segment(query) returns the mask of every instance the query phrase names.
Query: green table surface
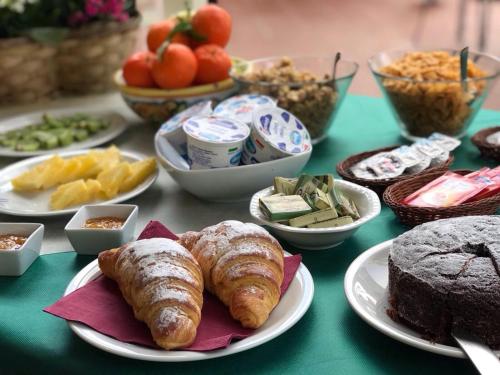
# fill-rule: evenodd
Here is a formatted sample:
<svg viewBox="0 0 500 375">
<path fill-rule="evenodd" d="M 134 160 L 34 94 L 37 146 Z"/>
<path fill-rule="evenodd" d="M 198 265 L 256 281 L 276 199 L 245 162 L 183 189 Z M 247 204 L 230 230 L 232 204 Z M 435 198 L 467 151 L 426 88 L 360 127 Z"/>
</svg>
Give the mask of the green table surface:
<svg viewBox="0 0 500 375">
<path fill-rule="evenodd" d="M 364 226 L 351 238 L 338 247 L 327 251 L 312 252 L 302 251 L 303 261 L 313 275 L 315 286 L 315 295 L 311 307 L 302 319 L 290 330 L 271 341 L 251 350 L 223 358 L 191 363 L 153 363 L 123 358 L 101 351 L 84 342 L 71 332 L 65 321 L 42 312 L 42 308 L 55 302 L 78 271 L 91 261 L 93 257 L 78 256 L 72 252 L 41 256 L 23 276 L 18 278 L 0 277 L 0 373 L 127 373 L 198 374 L 203 373 L 252 374 L 256 373 L 283 374 L 326 373 L 345 374 L 412 374 L 475 373 L 472 365 L 466 360 L 449 358 L 426 352 L 398 342 L 375 330 L 360 319 L 347 303 L 343 290 L 344 273 L 351 262 L 361 253 L 372 246 L 401 234 L 407 229 L 398 223 L 390 209 L 384 206 L 379 217 Z M 404 142 L 399 136 L 399 130 L 386 105 L 381 99 L 348 95 L 331 129 L 329 138 L 314 148 L 313 155 L 305 171 L 312 173 L 335 173 L 335 164 L 346 156 L 366 150 Z M 492 163 L 479 158 L 478 152 L 467 137 L 459 149 L 454 152 L 455 160 L 452 168 L 466 168 L 475 169 Z M 500 112 L 482 110 L 469 130 L 469 135 L 481 128 L 500 122 Z M 299 251 L 285 244 L 286 249 L 294 253 Z"/>
</svg>

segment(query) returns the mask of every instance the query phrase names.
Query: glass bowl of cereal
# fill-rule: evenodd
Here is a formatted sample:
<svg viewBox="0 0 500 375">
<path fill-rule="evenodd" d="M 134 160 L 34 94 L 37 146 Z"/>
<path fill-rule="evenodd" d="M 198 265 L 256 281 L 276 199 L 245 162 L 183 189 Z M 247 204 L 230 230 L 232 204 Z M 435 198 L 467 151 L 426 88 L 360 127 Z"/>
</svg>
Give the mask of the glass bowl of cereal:
<svg viewBox="0 0 500 375">
<path fill-rule="evenodd" d="M 467 77 L 464 81 L 460 81 L 460 50 L 438 50 L 436 51 L 393 51 L 381 52 L 370 58 L 368 62 L 373 74 L 393 113 L 400 128 L 403 137 L 412 140 L 428 136 L 434 132 L 438 132 L 458 138 L 463 137 L 472 121 L 485 100 L 494 81 L 500 74 L 500 60 L 487 54 L 469 52 L 469 57 L 467 65 Z"/>
<path fill-rule="evenodd" d="M 358 67 L 357 63 L 344 60 L 340 60 L 337 65 L 334 80 L 332 76 L 335 57 L 316 57 L 303 56 L 299 57 L 272 57 L 248 61 L 245 68 L 240 67 L 240 71 L 233 71 L 230 75 L 238 85 L 239 93 L 255 93 L 269 96 L 276 99 L 278 106 L 289 111 L 300 119 L 308 129 L 313 144 L 317 144 L 327 137 L 329 129 L 340 107 Z"/>
</svg>

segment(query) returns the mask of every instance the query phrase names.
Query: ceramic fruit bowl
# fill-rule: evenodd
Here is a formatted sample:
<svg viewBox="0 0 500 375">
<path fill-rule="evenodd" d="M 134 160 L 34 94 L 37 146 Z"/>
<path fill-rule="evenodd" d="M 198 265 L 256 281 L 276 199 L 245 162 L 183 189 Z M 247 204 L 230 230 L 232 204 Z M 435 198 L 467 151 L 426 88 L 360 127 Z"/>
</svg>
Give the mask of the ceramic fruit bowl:
<svg viewBox="0 0 500 375">
<path fill-rule="evenodd" d="M 170 175 L 181 187 L 199 198 L 210 201 L 225 202 L 248 200 L 255 191 L 267 186 L 274 176 L 293 177 L 297 176 L 310 159 L 312 150 L 299 154 L 257 164 L 219 168 L 191 170 L 186 162 L 164 137 L 157 133 L 155 139 L 155 147 L 157 156 L 160 163 Z"/>
<path fill-rule="evenodd" d="M 381 208 L 380 201 L 376 193 L 369 189 L 356 184 L 341 180 L 335 180 L 335 186 L 339 188 L 347 197 L 353 199 L 359 211 L 361 218 L 350 224 L 337 227 L 327 228 L 298 228 L 271 221 L 263 214 L 259 206 L 259 198 L 273 194 L 274 190 L 272 186 L 257 192 L 253 196 L 250 203 L 250 214 L 261 224 L 269 227 L 270 231 L 278 237 L 286 241 L 297 248 L 309 250 L 325 250 L 339 245 L 344 241 L 351 236 L 362 226 L 379 215 Z"/>
</svg>

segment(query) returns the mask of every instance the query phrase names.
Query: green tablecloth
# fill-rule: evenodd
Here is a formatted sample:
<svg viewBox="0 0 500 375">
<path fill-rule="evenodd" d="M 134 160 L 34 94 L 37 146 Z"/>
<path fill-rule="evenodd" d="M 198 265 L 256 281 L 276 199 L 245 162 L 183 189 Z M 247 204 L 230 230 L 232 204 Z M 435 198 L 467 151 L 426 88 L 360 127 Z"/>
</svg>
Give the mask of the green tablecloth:
<svg viewBox="0 0 500 375">
<path fill-rule="evenodd" d="M 304 262 L 311 272 L 315 283 L 315 296 L 310 309 L 297 325 L 281 336 L 257 348 L 228 357 L 193 363 L 150 363 L 122 358 L 101 351 L 85 343 L 73 334 L 64 321 L 42 312 L 42 308 L 57 300 L 75 274 L 94 258 L 78 256 L 73 252 L 41 256 L 21 278 L 0 277 L 0 373 L 132 373 L 195 374 L 206 373 L 251 374 L 255 373 L 292 374 L 314 373 L 359 374 L 410 374 L 475 373 L 468 361 L 439 356 L 404 345 L 380 333 L 363 322 L 347 304 L 343 291 L 343 276 L 350 262 L 363 251 L 380 242 L 392 238 L 405 231 L 388 208 L 384 207 L 379 217 L 361 228 L 353 237 L 337 248 L 321 252 L 302 251 Z M 334 172 L 336 163 L 352 153 L 402 142 L 398 129 L 385 104 L 379 99 L 356 96 L 348 96 L 328 139 L 316 147 L 306 170 L 312 173 Z M 494 165 L 479 158 L 477 151 L 467 137 L 455 154 L 454 168 L 467 168 L 476 169 L 484 165 Z M 500 112 L 482 110 L 471 128 L 469 135 L 483 127 L 500 122 Z"/>
</svg>

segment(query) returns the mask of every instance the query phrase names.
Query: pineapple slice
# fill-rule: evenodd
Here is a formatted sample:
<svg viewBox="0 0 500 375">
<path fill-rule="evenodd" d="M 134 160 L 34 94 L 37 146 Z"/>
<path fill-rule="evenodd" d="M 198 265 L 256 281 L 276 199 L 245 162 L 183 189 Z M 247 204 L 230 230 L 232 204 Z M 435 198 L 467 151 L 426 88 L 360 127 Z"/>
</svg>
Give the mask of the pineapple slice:
<svg viewBox="0 0 500 375">
<path fill-rule="evenodd" d="M 141 183 L 156 170 L 156 159 L 152 157 L 147 159 L 130 164 L 131 168 L 131 175 L 127 177 L 121 186 L 119 191 L 122 192 L 130 191 L 131 190 Z"/>
<path fill-rule="evenodd" d="M 105 150 L 95 151 L 90 151 L 88 156 L 95 158 L 97 163 L 95 167 L 92 171 L 97 176 L 101 172 L 106 169 L 111 168 L 117 165 L 121 160 L 121 155 L 120 150 L 114 145 L 109 147 Z"/>
<path fill-rule="evenodd" d="M 94 151 L 90 151 L 86 154 L 66 159 L 62 159 L 60 156 L 56 155 L 11 180 L 14 190 L 19 191 L 30 191 L 43 189 L 47 189 L 51 187 L 80 179 L 92 178 L 96 178 L 99 173 L 106 169 L 114 167 L 120 163 L 121 157 L 120 150 L 115 146 L 111 146 L 104 150 Z"/>
<path fill-rule="evenodd" d="M 51 209 L 56 210 L 63 209 L 67 207 L 89 202 L 100 198 L 101 190 L 101 185 L 96 179 L 90 179 L 86 181 L 80 179 L 59 186 L 55 192 L 51 194 L 50 203 Z"/>
<path fill-rule="evenodd" d="M 104 170 L 98 175 L 97 180 L 101 183 L 102 191 L 106 197 L 106 198 L 110 199 L 114 197 L 119 193 L 120 187 L 124 182 L 131 174 L 132 172 L 130 163 L 125 162 L 121 162 L 115 166 L 108 168 Z"/>
<path fill-rule="evenodd" d="M 30 191 L 49 188 L 58 184 L 58 182 L 54 177 L 63 165 L 65 160 L 56 155 L 51 158 L 46 160 L 33 168 L 25 172 L 11 180 L 14 190 L 19 191 Z"/>
<path fill-rule="evenodd" d="M 50 200 L 50 205 L 51 209 L 56 210 L 64 209 L 64 208 L 86 202 L 90 201 L 90 196 L 85 180 L 81 179 L 76 181 L 70 182 L 59 186 L 54 193 L 52 193 Z"/>
</svg>

